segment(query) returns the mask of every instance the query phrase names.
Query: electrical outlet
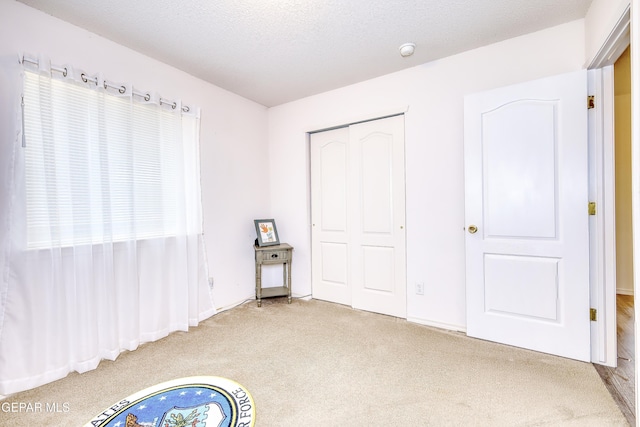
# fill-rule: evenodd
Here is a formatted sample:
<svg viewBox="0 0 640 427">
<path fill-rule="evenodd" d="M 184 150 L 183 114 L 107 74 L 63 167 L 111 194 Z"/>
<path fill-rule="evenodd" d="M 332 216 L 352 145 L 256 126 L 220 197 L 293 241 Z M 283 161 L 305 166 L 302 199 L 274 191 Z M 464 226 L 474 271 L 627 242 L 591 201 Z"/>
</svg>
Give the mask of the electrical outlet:
<svg viewBox="0 0 640 427">
<path fill-rule="evenodd" d="M 415 293 L 418 295 L 424 295 L 424 283 L 420 282 L 417 282 L 415 286 Z"/>
</svg>

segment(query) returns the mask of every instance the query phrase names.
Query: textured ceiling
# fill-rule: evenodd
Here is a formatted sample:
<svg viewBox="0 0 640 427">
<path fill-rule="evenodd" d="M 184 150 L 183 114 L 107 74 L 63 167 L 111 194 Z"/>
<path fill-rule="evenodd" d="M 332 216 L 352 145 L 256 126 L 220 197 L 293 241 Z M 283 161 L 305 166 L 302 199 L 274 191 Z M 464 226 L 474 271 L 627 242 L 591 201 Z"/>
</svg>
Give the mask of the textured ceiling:
<svg viewBox="0 0 640 427">
<path fill-rule="evenodd" d="M 464 51 L 585 17 L 592 0 L 133 0 L 17 0 L 23 3 L 176 67 L 202 79 L 266 106 L 273 106 L 417 65 Z M 407 42 L 416 43 L 416 53 L 405 59 L 399 55 L 398 46 Z"/>
</svg>

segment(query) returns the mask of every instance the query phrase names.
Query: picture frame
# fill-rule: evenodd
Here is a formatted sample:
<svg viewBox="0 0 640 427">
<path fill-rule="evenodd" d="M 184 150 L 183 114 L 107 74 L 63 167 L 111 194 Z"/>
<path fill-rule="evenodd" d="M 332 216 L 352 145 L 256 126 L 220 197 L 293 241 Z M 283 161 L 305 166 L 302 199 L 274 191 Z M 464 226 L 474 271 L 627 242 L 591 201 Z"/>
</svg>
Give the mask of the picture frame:
<svg viewBox="0 0 640 427">
<path fill-rule="evenodd" d="M 255 219 L 254 221 L 257 237 L 256 241 L 258 246 L 260 247 L 277 245 L 280 244 L 277 230 L 275 220 L 273 219 Z"/>
</svg>

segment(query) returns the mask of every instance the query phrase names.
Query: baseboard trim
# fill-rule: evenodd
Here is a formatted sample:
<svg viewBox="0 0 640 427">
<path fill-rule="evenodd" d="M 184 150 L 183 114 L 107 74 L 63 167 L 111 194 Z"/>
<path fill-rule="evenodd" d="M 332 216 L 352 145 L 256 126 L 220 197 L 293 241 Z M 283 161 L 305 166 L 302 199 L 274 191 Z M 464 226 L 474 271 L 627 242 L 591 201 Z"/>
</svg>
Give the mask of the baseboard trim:
<svg viewBox="0 0 640 427">
<path fill-rule="evenodd" d="M 440 329 L 443 329 L 451 331 L 466 333 L 466 327 L 464 326 L 450 324 L 439 322 L 431 321 L 423 319 L 418 318 L 408 317 L 407 321 L 411 322 Z"/>
<path fill-rule="evenodd" d="M 235 303 L 222 307 L 216 307 L 217 314 L 232 309 L 238 306 L 251 301 L 256 301 L 255 295 Z M 292 299 L 299 299 L 307 301 L 312 299 L 311 295 L 301 295 L 292 293 Z"/>
<path fill-rule="evenodd" d="M 634 291 L 633 290 L 623 289 L 618 289 L 617 288 L 616 293 L 622 295 L 627 295 L 632 296 L 634 295 Z"/>
</svg>

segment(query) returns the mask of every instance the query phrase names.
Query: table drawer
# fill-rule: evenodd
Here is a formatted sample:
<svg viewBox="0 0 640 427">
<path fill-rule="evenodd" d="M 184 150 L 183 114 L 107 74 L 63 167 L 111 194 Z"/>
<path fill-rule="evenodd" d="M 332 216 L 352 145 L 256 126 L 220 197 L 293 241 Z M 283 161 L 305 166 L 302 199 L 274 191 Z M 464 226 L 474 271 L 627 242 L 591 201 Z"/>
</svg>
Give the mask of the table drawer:
<svg viewBox="0 0 640 427">
<path fill-rule="evenodd" d="M 286 262 L 290 260 L 290 251 L 262 251 L 258 254 L 261 258 L 262 263 L 275 262 L 279 263 Z"/>
</svg>

